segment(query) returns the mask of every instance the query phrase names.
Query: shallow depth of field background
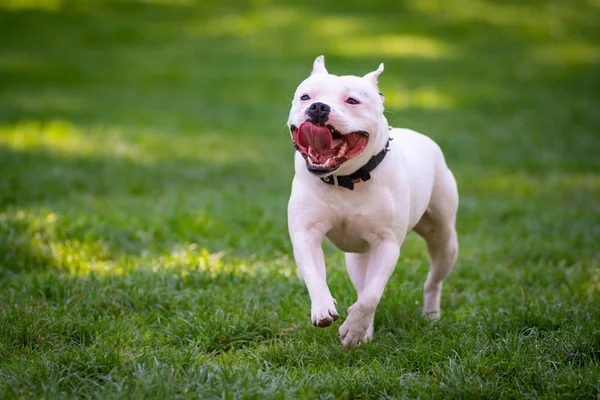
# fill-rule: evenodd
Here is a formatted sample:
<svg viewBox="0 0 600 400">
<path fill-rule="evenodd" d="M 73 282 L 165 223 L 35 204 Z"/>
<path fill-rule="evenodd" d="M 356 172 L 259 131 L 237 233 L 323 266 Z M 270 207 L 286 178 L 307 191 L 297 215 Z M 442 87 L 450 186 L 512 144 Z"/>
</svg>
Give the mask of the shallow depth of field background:
<svg viewBox="0 0 600 400">
<path fill-rule="evenodd" d="M 62 0 L 0 0 L 0 398 L 78 397 L 246 397 L 371 398 L 394 397 L 600 397 L 600 4 L 599 0 L 324 1 Z M 294 87 L 309 74 L 314 58 L 323 53 L 331 73 L 362 75 L 386 63 L 380 81 L 390 125 L 420 130 L 439 142 L 458 181 L 461 197 L 458 226 L 461 249 L 458 265 L 444 284 L 441 320 L 432 325 L 421 320 L 422 287 L 428 267 L 423 242 L 411 233 L 376 314 L 375 341 L 345 353 L 337 340 L 337 327 L 321 330 L 311 326 L 309 297 L 295 270 L 286 224 L 286 205 L 291 182 L 293 149 L 285 124 Z M 340 253 L 326 244 L 330 288 L 337 299 L 342 321 L 355 296 Z"/>
</svg>

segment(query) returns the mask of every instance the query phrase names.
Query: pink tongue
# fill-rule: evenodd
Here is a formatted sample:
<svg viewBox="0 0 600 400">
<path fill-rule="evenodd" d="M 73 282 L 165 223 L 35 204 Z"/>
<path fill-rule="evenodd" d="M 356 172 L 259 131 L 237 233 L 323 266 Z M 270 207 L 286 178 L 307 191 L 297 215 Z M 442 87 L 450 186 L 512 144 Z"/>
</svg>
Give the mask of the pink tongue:
<svg viewBox="0 0 600 400">
<path fill-rule="evenodd" d="M 332 135 L 327 127 L 315 125 L 309 122 L 305 122 L 300 125 L 299 130 L 299 135 L 298 135 L 300 144 L 305 147 L 310 147 L 317 152 L 322 152 L 326 150 L 330 150 L 332 145 Z"/>
</svg>

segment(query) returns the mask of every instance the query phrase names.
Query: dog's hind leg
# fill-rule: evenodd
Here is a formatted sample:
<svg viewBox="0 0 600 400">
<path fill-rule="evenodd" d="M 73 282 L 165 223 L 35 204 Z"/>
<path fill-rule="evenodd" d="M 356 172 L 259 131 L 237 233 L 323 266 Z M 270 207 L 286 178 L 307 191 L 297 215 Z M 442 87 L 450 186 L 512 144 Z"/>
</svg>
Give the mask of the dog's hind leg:
<svg viewBox="0 0 600 400">
<path fill-rule="evenodd" d="M 414 229 L 417 233 L 425 239 L 430 260 L 430 269 L 424 287 L 424 298 L 423 315 L 429 319 L 438 319 L 440 314 L 440 301 L 442 289 L 442 281 L 450 272 L 456 263 L 458 252 L 458 242 L 455 228 L 456 214 L 458 206 L 458 194 L 455 180 L 451 172 L 444 166 L 440 166 L 434 186 L 431 199 L 426 212 Z"/>
<path fill-rule="evenodd" d="M 359 297 L 365 288 L 365 283 L 368 266 L 369 253 L 345 253 L 346 267 L 351 280 L 357 292 Z M 374 329 L 374 316 L 371 321 L 364 340 L 366 342 L 370 341 L 373 335 Z"/>
</svg>

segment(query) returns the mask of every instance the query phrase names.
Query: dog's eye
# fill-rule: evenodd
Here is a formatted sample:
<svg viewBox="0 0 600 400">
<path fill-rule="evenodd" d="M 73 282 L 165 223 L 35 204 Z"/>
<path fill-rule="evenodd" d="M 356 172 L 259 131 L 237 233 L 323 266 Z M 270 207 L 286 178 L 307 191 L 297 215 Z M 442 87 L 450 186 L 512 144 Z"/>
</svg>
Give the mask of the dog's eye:
<svg viewBox="0 0 600 400">
<path fill-rule="evenodd" d="M 306 94 L 303 95 L 299 98 L 303 101 L 305 101 L 310 100 L 310 96 Z"/>
<path fill-rule="evenodd" d="M 361 103 L 357 100 L 351 97 L 349 97 L 346 102 L 349 104 L 356 105 L 356 104 L 360 104 Z"/>
</svg>

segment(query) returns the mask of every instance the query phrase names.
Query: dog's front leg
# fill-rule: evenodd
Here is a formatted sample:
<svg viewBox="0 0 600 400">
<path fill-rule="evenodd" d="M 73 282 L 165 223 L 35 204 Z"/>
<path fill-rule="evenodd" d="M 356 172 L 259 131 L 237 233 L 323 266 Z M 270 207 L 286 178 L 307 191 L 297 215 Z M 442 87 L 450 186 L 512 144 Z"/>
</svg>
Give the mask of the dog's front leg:
<svg viewBox="0 0 600 400">
<path fill-rule="evenodd" d="M 310 227 L 305 227 L 293 229 L 290 233 L 293 246 L 295 259 L 307 287 L 311 301 L 311 314 L 313 326 L 322 327 L 327 327 L 333 324 L 334 321 L 338 319 L 338 314 L 336 308 L 336 302 L 330 292 L 326 282 L 326 274 L 324 256 L 322 248 L 322 244 L 325 234 L 325 228 L 319 224 L 315 224 Z"/>
<path fill-rule="evenodd" d="M 369 253 L 369 258 L 364 290 L 359 294 L 357 301 L 353 305 L 348 308 L 348 317 L 339 330 L 339 336 L 344 348 L 353 347 L 359 345 L 361 341 L 368 341 L 367 332 L 372 321 L 377 306 L 383 294 L 386 284 L 396 265 L 400 252 L 400 245 L 396 242 L 391 240 L 380 242 L 373 246 Z"/>
</svg>

